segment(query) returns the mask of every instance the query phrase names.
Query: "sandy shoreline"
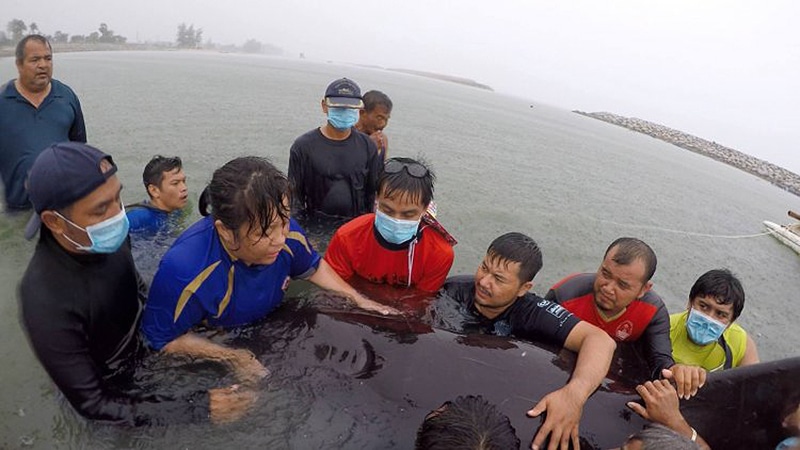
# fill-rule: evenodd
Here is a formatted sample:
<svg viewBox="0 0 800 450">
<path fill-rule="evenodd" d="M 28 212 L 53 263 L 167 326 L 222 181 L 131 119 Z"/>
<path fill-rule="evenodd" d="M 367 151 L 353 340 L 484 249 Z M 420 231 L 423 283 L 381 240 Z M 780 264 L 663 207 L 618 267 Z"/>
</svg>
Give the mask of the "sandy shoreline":
<svg viewBox="0 0 800 450">
<path fill-rule="evenodd" d="M 714 142 L 655 123 L 632 117 L 626 117 L 606 112 L 594 112 L 590 113 L 575 110 L 574 113 L 603 121 L 654 137 L 682 148 L 714 159 L 759 177 L 793 194 L 800 196 L 800 175 L 776 165 Z"/>
</svg>

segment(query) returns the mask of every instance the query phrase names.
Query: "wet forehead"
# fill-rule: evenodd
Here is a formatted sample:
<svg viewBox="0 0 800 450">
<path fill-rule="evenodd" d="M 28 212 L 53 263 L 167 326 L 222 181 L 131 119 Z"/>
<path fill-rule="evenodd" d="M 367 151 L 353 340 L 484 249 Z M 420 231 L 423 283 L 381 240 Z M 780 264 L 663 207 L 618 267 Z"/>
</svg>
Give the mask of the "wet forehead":
<svg viewBox="0 0 800 450">
<path fill-rule="evenodd" d="M 495 275 L 499 275 L 505 278 L 519 280 L 519 273 L 521 265 L 519 262 L 511 261 L 494 254 L 488 254 L 484 256 L 483 264 L 489 272 Z"/>
<path fill-rule="evenodd" d="M 35 39 L 31 39 L 26 42 L 24 49 L 24 58 L 39 57 L 51 55 L 52 51 L 48 45 Z"/>
<path fill-rule="evenodd" d="M 704 305 L 719 313 L 733 314 L 733 303 L 724 304 L 719 302 L 717 298 L 710 296 L 698 296 L 693 299 L 693 305 Z"/>
<path fill-rule="evenodd" d="M 412 193 L 408 191 L 393 190 L 387 195 L 385 185 L 380 190 L 377 199 L 378 202 L 395 210 L 402 211 L 410 211 L 416 209 L 424 209 L 425 205 L 422 204 L 421 195 Z"/>
<path fill-rule="evenodd" d="M 167 171 L 163 172 L 164 178 L 164 180 L 182 179 L 185 178 L 185 175 L 182 169 L 183 168 L 174 168 L 174 169 Z"/>
<path fill-rule="evenodd" d="M 624 281 L 632 285 L 639 284 L 644 284 L 645 271 L 646 271 L 644 259 L 640 258 L 636 258 L 628 264 L 624 265 L 618 263 L 614 261 L 617 251 L 615 247 L 606 255 L 601 265 L 601 270 L 605 270 L 611 274 L 616 278 Z"/>
</svg>

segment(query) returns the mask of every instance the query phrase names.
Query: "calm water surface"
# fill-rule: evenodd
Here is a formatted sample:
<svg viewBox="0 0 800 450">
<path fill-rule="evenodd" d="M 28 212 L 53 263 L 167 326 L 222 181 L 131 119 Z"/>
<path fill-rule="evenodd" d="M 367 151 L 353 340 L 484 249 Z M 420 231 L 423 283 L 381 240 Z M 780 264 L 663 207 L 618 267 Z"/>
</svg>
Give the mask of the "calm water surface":
<svg viewBox="0 0 800 450">
<path fill-rule="evenodd" d="M 798 198 L 748 174 L 643 135 L 551 107 L 454 84 L 375 69 L 248 56 L 162 52 L 56 54 L 54 75 L 77 91 L 83 105 L 90 143 L 114 155 L 124 187 L 123 200 L 130 204 L 144 197 L 140 170 L 153 154 L 182 156 L 194 202 L 214 169 L 238 155 L 264 155 L 285 170 L 289 148 L 295 137 L 323 122 L 319 101 L 328 82 L 343 75 L 354 79 L 366 90 L 381 89 L 396 103 L 388 130 L 391 156 L 424 156 L 437 170 L 436 198 L 442 221 L 459 240 L 452 274 L 472 273 L 492 238 L 508 231 L 522 231 L 534 237 L 544 250 L 545 265 L 533 290 L 541 294 L 567 273 L 595 270 L 608 243 L 622 235 L 636 236 L 651 244 L 660 259 L 654 285 L 672 312 L 685 308 L 689 287 L 701 272 L 727 266 L 741 277 L 747 293 L 747 305 L 739 322 L 755 335 L 763 361 L 795 356 L 800 337 L 793 303 L 800 291 L 800 257 L 769 236 L 741 239 L 696 236 L 685 232 L 725 236 L 759 234 L 762 220 L 785 222 L 787 208 L 798 209 Z M 53 386 L 32 355 L 17 320 L 16 286 L 35 245 L 21 239 L 26 216 L 1 216 L 0 221 L 0 326 L 4 334 L 0 344 L 0 448 L 113 448 L 214 447 L 234 441 L 249 446 L 304 448 L 303 441 L 287 437 L 287 433 L 318 435 L 355 427 L 350 423 L 337 423 L 335 411 L 308 412 L 310 401 L 299 392 L 270 389 L 257 416 L 231 428 L 211 429 L 206 425 L 132 430 L 109 429 L 85 423 L 60 402 Z M 16 77 L 12 58 L 0 58 L 0 81 Z M 309 448 L 332 442 L 359 447 L 343 438 L 307 442 Z M 370 430 L 387 430 L 387 423 L 373 423 Z M 145 273 L 151 271 L 155 261 L 142 261 Z"/>
</svg>

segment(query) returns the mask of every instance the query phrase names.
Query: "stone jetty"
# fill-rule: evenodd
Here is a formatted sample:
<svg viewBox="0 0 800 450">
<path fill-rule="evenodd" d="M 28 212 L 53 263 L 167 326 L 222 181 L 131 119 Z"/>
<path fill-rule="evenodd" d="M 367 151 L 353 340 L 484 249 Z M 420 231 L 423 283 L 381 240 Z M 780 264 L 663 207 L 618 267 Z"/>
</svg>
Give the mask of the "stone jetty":
<svg viewBox="0 0 800 450">
<path fill-rule="evenodd" d="M 574 113 L 603 121 L 654 137 L 682 148 L 714 159 L 742 170 L 759 177 L 793 194 L 800 196 L 800 175 L 768 162 L 754 157 L 728 147 L 655 123 L 632 117 L 626 117 L 606 112 L 584 112 L 575 110 Z"/>
</svg>

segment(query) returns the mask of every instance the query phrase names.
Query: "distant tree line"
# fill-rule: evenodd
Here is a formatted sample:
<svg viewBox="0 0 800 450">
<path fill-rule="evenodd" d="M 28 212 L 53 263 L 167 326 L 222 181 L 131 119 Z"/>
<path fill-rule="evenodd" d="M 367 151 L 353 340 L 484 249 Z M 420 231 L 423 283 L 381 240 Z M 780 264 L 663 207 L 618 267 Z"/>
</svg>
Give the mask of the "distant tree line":
<svg viewBox="0 0 800 450">
<path fill-rule="evenodd" d="M 178 29 L 176 43 L 179 48 L 200 48 L 202 43 L 202 36 L 203 32 L 202 28 L 195 29 L 193 24 L 188 26 L 184 23 L 178 24 Z"/>
<path fill-rule="evenodd" d="M 81 34 L 71 35 L 58 29 L 52 34 L 45 34 L 34 21 L 27 24 L 22 19 L 13 19 L 6 24 L 6 31 L 0 31 L 0 47 L 12 47 L 24 37 L 30 34 L 39 34 L 45 36 L 54 44 L 123 44 L 127 43 L 127 38 L 117 34 L 105 23 L 101 23 L 97 30 L 85 35 Z M 209 41 L 203 42 L 203 29 L 191 24 L 182 23 L 177 26 L 177 32 L 174 44 L 177 48 L 194 49 L 202 48 L 228 52 L 238 52 L 277 55 L 283 54 L 283 50 L 276 46 L 253 39 L 249 39 L 241 46 L 230 44 L 215 44 Z M 161 43 L 161 45 L 172 46 L 167 43 Z"/>
<path fill-rule="evenodd" d="M 71 36 L 67 33 L 57 30 L 52 35 L 43 33 L 34 21 L 27 25 L 22 19 L 13 19 L 7 23 L 6 29 L 8 33 L 0 31 L 0 45 L 14 45 L 25 36 L 29 34 L 40 34 L 46 36 L 52 43 L 65 43 L 90 44 L 103 43 L 122 44 L 126 43 L 127 38 L 117 34 L 109 28 L 106 23 L 101 23 L 97 30 L 85 35 L 76 34 Z"/>
</svg>

